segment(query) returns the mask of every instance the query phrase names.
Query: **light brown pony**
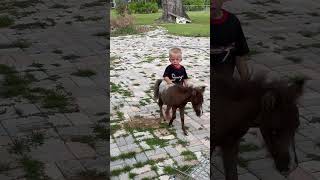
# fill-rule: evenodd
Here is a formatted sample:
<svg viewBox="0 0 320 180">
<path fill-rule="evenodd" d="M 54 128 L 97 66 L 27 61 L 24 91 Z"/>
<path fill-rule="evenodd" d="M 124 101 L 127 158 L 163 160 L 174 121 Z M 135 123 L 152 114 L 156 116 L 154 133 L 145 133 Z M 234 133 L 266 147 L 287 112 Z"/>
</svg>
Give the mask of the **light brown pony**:
<svg viewBox="0 0 320 180">
<path fill-rule="evenodd" d="M 158 103 L 160 110 L 160 118 L 165 120 L 163 116 L 162 107 L 165 104 L 168 108 L 172 108 L 172 116 L 169 123 L 170 127 L 172 125 L 173 121 L 176 117 L 176 111 L 179 107 L 182 127 L 182 129 L 185 135 L 188 135 L 184 125 L 184 113 L 185 107 L 188 102 L 191 102 L 194 110 L 195 111 L 197 116 L 200 117 L 202 113 L 203 95 L 205 88 L 204 86 L 200 87 L 185 87 L 181 85 L 177 85 L 171 86 L 162 91 L 163 92 L 159 91 L 159 87 L 162 81 L 162 79 L 158 79 L 155 84 L 154 89 L 154 97 L 157 101 L 158 99 Z"/>
<path fill-rule="evenodd" d="M 214 90 L 211 121 L 211 152 L 217 145 L 221 148 L 226 180 L 238 180 L 237 170 L 239 143 L 242 136 L 244 136 L 250 127 L 259 127 L 268 149 L 274 159 L 276 168 L 284 175 L 286 175 L 297 166 L 297 159 L 295 151 L 295 142 L 294 140 L 295 132 L 299 125 L 299 114 L 297 104 L 297 99 L 302 95 L 304 82 L 303 78 L 292 83 L 285 81 L 277 81 L 267 82 L 265 75 L 260 75 L 249 81 L 233 80 L 227 80 L 217 76 L 212 82 L 212 86 Z"/>
</svg>

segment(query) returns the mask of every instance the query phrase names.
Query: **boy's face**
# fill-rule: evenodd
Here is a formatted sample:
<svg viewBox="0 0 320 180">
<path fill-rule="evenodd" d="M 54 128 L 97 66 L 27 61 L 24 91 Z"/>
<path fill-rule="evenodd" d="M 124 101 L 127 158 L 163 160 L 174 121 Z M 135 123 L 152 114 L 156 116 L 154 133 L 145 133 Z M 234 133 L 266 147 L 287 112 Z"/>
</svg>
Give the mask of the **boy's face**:
<svg viewBox="0 0 320 180">
<path fill-rule="evenodd" d="M 174 54 L 169 57 L 169 61 L 170 61 L 172 65 L 176 66 L 180 66 L 179 65 L 182 60 L 182 56 L 178 54 Z"/>
</svg>

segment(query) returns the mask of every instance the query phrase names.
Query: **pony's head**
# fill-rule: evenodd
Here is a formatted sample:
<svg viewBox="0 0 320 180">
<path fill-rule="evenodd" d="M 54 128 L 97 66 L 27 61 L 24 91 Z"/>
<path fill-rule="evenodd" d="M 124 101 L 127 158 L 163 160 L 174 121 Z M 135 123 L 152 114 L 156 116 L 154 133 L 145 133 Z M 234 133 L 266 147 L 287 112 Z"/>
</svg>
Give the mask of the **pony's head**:
<svg viewBox="0 0 320 180">
<path fill-rule="evenodd" d="M 262 102 L 261 123 L 260 129 L 265 141 L 268 148 L 275 161 L 276 168 L 283 174 L 286 175 L 297 166 L 297 159 L 295 149 L 295 143 L 294 139 L 295 133 L 299 125 L 299 113 L 297 105 L 297 99 L 302 95 L 303 91 L 304 80 L 295 82 L 289 85 L 284 82 L 276 82 L 272 84 L 266 91 L 262 98 Z"/>
<path fill-rule="evenodd" d="M 203 112 L 202 110 L 203 98 L 203 94 L 205 90 L 205 86 L 200 86 L 202 87 L 194 87 L 192 90 L 191 100 L 190 100 L 192 104 L 193 108 L 196 113 L 196 114 L 199 118 L 201 116 Z"/>
</svg>

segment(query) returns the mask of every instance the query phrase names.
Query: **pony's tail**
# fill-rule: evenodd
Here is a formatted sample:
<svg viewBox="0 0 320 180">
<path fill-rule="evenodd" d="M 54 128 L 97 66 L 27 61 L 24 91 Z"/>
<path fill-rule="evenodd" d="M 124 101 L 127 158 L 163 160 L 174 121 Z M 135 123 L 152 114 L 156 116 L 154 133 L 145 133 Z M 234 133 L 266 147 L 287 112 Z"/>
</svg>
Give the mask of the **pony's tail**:
<svg viewBox="0 0 320 180">
<path fill-rule="evenodd" d="M 155 84 L 154 87 L 154 98 L 156 101 L 159 97 L 159 87 L 162 81 L 162 79 L 158 79 Z"/>
</svg>

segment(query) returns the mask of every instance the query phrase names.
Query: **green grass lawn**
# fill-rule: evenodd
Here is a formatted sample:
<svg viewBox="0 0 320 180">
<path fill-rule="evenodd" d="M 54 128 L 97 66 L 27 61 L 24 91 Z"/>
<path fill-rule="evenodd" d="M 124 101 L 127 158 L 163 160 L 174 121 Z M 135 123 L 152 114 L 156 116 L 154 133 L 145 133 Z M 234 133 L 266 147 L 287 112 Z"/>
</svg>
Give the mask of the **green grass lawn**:
<svg viewBox="0 0 320 180">
<path fill-rule="evenodd" d="M 166 23 L 160 24 L 154 21 L 161 17 L 162 13 L 161 10 L 160 12 L 151 14 L 132 14 L 135 18 L 136 22 L 136 24 L 141 25 L 145 25 L 162 26 L 166 28 L 170 34 L 185 36 L 210 37 L 210 22 L 209 24 L 210 15 L 209 11 L 197 11 L 187 12 L 192 22 L 193 23 L 184 24 L 180 24 Z M 117 17 L 116 13 L 113 9 L 111 12 L 111 17 Z"/>
</svg>

